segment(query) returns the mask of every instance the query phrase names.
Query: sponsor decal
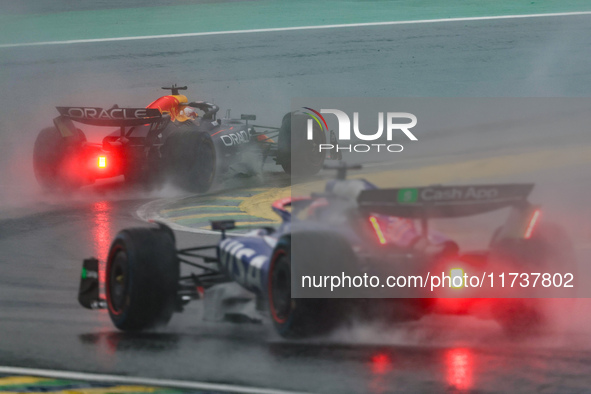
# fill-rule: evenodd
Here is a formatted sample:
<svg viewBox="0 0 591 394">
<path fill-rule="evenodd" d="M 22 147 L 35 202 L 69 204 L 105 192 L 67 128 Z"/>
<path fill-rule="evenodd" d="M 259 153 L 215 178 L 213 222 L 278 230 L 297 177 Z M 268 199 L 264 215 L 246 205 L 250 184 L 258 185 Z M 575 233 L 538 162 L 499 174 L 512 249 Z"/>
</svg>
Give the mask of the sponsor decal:
<svg viewBox="0 0 591 394">
<path fill-rule="evenodd" d="M 67 107 L 65 115 L 73 119 L 82 119 L 115 120 L 122 120 L 144 118 L 151 117 L 155 114 L 150 114 L 148 109 L 142 108 L 117 108 L 105 109 L 97 107 Z"/>
<path fill-rule="evenodd" d="M 485 200 L 497 198 L 499 194 L 498 188 L 469 187 L 465 188 L 451 187 L 453 188 L 425 188 L 421 190 L 420 197 L 422 201 L 438 201 L 461 200 Z"/>
<path fill-rule="evenodd" d="M 220 137 L 221 141 L 223 142 L 225 146 L 232 146 L 244 144 L 250 142 L 250 130 L 242 130 L 235 133 L 225 134 Z"/>
<path fill-rule="evenodd" d="M 255 250 L 247 247 L 239 241 L 227 239 L 220 243 L 220 264 L 226 272 L 240 284 L 250 289 L 263 289 L 262 276 L 262 268 L 268 260 L 267 256 L 257 254 Z"/>
<path fill-rule="evenodd" d="M 418 189 L 414 188 L 406 188 L 404 189 L 400 189 L 398 192 L 398 198 L 397 198 L 399 203 L 412 203 L 417 201 L 418 193 Z"/>
</svg>

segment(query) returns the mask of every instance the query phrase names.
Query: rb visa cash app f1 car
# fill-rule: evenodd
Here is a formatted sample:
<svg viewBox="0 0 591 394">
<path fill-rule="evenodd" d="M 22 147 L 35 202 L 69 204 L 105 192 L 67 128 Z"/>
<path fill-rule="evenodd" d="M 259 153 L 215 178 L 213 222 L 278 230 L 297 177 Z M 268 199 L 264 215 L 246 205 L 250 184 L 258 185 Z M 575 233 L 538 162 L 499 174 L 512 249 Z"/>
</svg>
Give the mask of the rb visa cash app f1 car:
<svg viewBox="0 0 591 394">
<path fill-rule="evenodd" d="M 326 276 L 344 273 L 352 277 L 366 274 L 379 276 L 447 272 L 458 267 L 471 272 L 510 270 L 516 272 L 573 272 L 575 263 L 573 248 L 563 228 L 540 219 L 540 207 L 526 200 L 534 184 L 469 185 L 465 186 L 433 186 L 409 189 L 380 189 L 364 179 L 346 179 L 347 165 L 339 163 L 337 179 L 326 182 L 325 192 L 306 197 L 278 199 L 271 207 L 283 220 L 277 228 L 262 227 L 240 235 L 228 236 L 226 232 L 234 228 L 234 221 L 212 222 L 212 228 L 223 232 L 216 245 L 176 249 L 174 232 L 163 224 L 150 228 L 133 228 L 122 230 L 113 241 L 108 256 L 104 286 L 106 299 L 99 297 L 98 260 L 92 258 L 84 261 L 78 301 L 86 308 L 107 308 L 115 327 L 127 331 L 137 331 L 168 323 L 174 312 L 181 312 L 186 304 L 195 300 L 202 301 L 206 319 L 237 322 L 271 320 L 277 332 L 284 337 L 302 337 L 323 334 L 354 317 L 358 319 L 397 321 L 420 318 L 431 313 L 469 314 L 495 320 L 510 334 L 528 334 L 546 327 L 542 298 L 491 298 L 481 289 L 456 288 L 453 298 L 435 295 L 420 287 L 409 297 L 376 296 L 368 293 L 346 293 L 352 289 L 342 289 L 330 298 L 324 298 L 327 289 L 303 289 L 300 275 Z M 489 247 L 484 250 L 461 250 L 456 240 L 428 226 L 431 219 L 444 218 L 454 219 L 503 209 L 508 211 L 506 221 L 491 235 Z M 421 198 L 427 192 L 441 196 L 436 205 Z M 191 271 L 181 274 L 181 263 Z M 472 193 L 493 189 L 494 193 Z M 402 199 L 410 191 L 411 199 Z"/>
</svg>

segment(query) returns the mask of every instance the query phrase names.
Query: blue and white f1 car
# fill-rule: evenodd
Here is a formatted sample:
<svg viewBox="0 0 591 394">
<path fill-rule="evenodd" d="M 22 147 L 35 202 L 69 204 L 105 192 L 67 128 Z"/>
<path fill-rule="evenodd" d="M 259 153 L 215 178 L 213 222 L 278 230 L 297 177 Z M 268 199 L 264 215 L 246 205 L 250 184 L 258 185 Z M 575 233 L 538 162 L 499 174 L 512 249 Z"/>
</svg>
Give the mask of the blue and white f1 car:
<svg viewBox="0 0 591 394">
<path fill-rule="evenodd" d="M 288 198 L 274 202 L 273 209 L 283 220 L 277 228 L 265 227 L 237 236 L 228 236 L 227 232 L 235 227 L 233 221 L 212 222 L 212 228 L 221 231 L 221 239 L 216 245 L 177 249 L 173 232 L 163 224 L 150 228 L 133 228 L 122 230 L 113 241 L 108 257 L 104 285 L 106 298 L 99 297 L 98 261 L 92 258 L 84 261 L 78 301 L 87 309 L 107 308 L 114 325 L 121 330 L 138 331 L 167 323 L 174 312 L 181 312 L 188 301 L 203 300 L 206 319 L 242 322 L 271 320 L 280 336 L 303 337 L 325 333 L 353 316 L 369 319 L 416 319 L 433 312 L 472 313 L 485 310 L 507 330 L 517 332 L 540 326 L 543 320 L 537 299 L 510 298 L 488 299 L 468 291 L 453 299 L 418 291 L 404 295 L 357 293 L 337 292 L 328 298 L 319 289 L 304 289 L 299 276 L 304 274 L 316 277 L 345 273 L 352 276 L 367 273 L 378 275 L 411 273 L 419 275 L 460 266 L 466 269 L 482 269 L 501 261 L 506 265 L 556 271 L 556 260 L 564 265 L 573 260 L 573 249 L 561 227 L 540 221 L 540 207 L 526 201 L 533 184 L 444 186 L 398 189 L 381 189 L 362 179 L 346 179 L 347 165 L 339 163 L 337 179 L 328 181 L 324 192 L 303 198 Z M 488 250 L 462 252 L 454 240 L 428 227 L 431 218 L 456 218 L 501 209 L 509 208 L 508 220 L 493 234 Z M 192 269 L 191 273 L 181 275 L 181 264 Z"/>
</svg>

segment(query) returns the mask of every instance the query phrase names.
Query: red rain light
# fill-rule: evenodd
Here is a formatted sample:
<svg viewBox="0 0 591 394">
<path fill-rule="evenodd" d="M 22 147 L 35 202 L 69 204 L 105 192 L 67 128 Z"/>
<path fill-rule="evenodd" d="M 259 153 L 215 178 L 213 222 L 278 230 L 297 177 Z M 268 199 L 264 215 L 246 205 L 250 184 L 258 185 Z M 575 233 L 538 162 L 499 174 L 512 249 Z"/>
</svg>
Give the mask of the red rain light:
<svg viewBox="0 0 591 394">
<path fill-rule="evenodd" d="M 541 211 L 538 209 L 533 212 L 526 230 L 524 236 L 525 239 L 530 239 L 537 224 L 541 215 Z"/>
<path fill-rule="evenodd" d="M 450 270 L 451 286 L 453 288 L 463 288 L 465 284 L 464 283 L 463 274 L 464 276 L 464 270 L 461 268 L 454 268 Z M 456 277 L 460 277 L 460 281 L 454 280 Z"/>
<path fill-rule="evenodd" d="M 98 167 L 101 168 L 106 168 L 107 166 L 107 158 L 104 156 L 99 156 L 98 159 Z"/>
</svg>

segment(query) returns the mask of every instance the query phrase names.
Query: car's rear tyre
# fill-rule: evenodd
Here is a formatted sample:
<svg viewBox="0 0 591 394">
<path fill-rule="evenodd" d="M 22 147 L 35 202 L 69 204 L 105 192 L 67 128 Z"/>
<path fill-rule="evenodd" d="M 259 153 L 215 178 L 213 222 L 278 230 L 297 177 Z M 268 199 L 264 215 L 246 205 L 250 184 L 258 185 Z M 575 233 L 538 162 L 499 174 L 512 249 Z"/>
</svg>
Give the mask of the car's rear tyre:
<svg viewBox="0 0 591 394">
<path fill-rule="evenodd" d="M 35 176 L 38 182 L 44 189 L 51 190 L 70 190 L 75 189 L 89 182 L 80 171 L 83 167 L 82 145 L 86 142 L 86 138 L 83 132 L 78 129 L 75 135 L 63 137 L 57 128 L 53 127 L 49 127 L 40 131 L 34 143 L 33 160 L 33 167 Z"/>
<path fill-rule="evenodd" d="M 142 171 L 130 170 L 123 173 L 124 179 L 127 184 L 133 186 L 139 186 L 147 188 L 151 186 L 150 179 L 151 178 Z"/>
<path fill-rule="evenodd" d="M 498 239 L 499 230 L 496 231 L 490 246 L 492 259 L 497 259 L 517 267 L 537 268 L 539 269 L 567 271 L 576 268 L 575 254 L 573 245 L 565 229 L 561 226 L 555 223 L 541 221 L 534 230 L 530 239 L 516 239 L 508 238 Z"/>
<path fill-rule="evenodd" d="M 317 123 L 313 121 L 313 140 L 307 140 L 307 123 L 309 116 L 303 114 L 293 113 L 288 113 L 283 117 L 278 139 L 278 161 L 286 173 L 296 176 L 308 176 L 317 174 L 322 168 L 326 155 L 326 150 L 319 151 L 320 144 L 326 144 L 326 137 L 325 133 Z"/>
<path fill-rule="evenodd" d="M 344 316 L 342 312 L 342 300 L 338 299 L 314 298 L 291 298 L 291 238 L 285 237 L 278 242 L 273 254 L 269 271 L 268 287 L 269 307 L 275 330 L 284 338 L 303 338 L 325 334 L 334 329 L 342 320 Z"/>
<path fill-rule="evenodd" d="M 205 133 L 196 132 L 191 130 L 178 129 L 171 134 L 166 141 L 162 153 L 167 171 L 177 185 L 189 191 L 200 193 L 205 193 L 211 188 L 215 180 L 217 169 L 217 160 L 215 146 L 210 136 Z"/>
<path fill-rule="evenodd" d="M 269 307 L 275 329 L 283 338 L 303 338 L 325 334 L 334 328 L 336 320 L 334 315 L 334 311 L 329 305 L 331 300 L 325 299 L 310 299 L 304 298 L 292 299 L 290 285 L 291 278 L 290 267 L 290 259 L 285 249 L 280 247 L 275 252 L 271 266 L 269 278 Z"/>
<path fill-rule="evenodd" d="M 138 158 L 137 153 L 131 150 L 124 154 L 127 159 L 127 161 L 123 170 L 123 174 L 125 181 L 128 185 L 146 190 L 151 190 L 161 183 L 162 179 L 160 156 L 156 148 L 152 148 L 145 157 Z"/>
<path fill-rule="evenodd" d="M 138 331 L 148 329 L 168 323 L 176 306 L 176 300 L 180 270 L 175 248 L 174 241 L 169 232 L 160 229 L 148 228 L 130 228 L 118 233 L 110 248 L 107 262 L 105 288 L 108 309 L 110 317 L 116 327 L 125 331 Z"/>
<path fill-rule="evenodd" d="M 505 299 L 497 299 L 493 311 L 493 316 L 508 336 L 514 338 L 519 338 L 536 335 L 544 331 L 546 327 L 547 321 L 542 310 L 538 299 L 518 299 L 509 298 Z"/>
<path fill-rule="evenodd" d="M 573 245 L 565 229 L 557 224 L 542 221 L 534 230 L 530 239 L 499 239 L 496 232 L 491 243 L 491 253 L 489 259 L 492 265 L 500 264 L 510 267 L 514 272 L 525 273 L 572 273 L 576 279 L 576 259 Z M 546 330 L 550 322 L 548 318 L 548 299 L 543 299 L 544 293 L 540 293 L 539 298 L 521 299 L 517 298 L 497 299 L 492 313 L 506 333 L 514 337 L 518 337 L 540 333 Z M 555 299 L 553 303 L 559 303 L 562 310 L 572 307 L 572 299 Z"/>
</svg>

